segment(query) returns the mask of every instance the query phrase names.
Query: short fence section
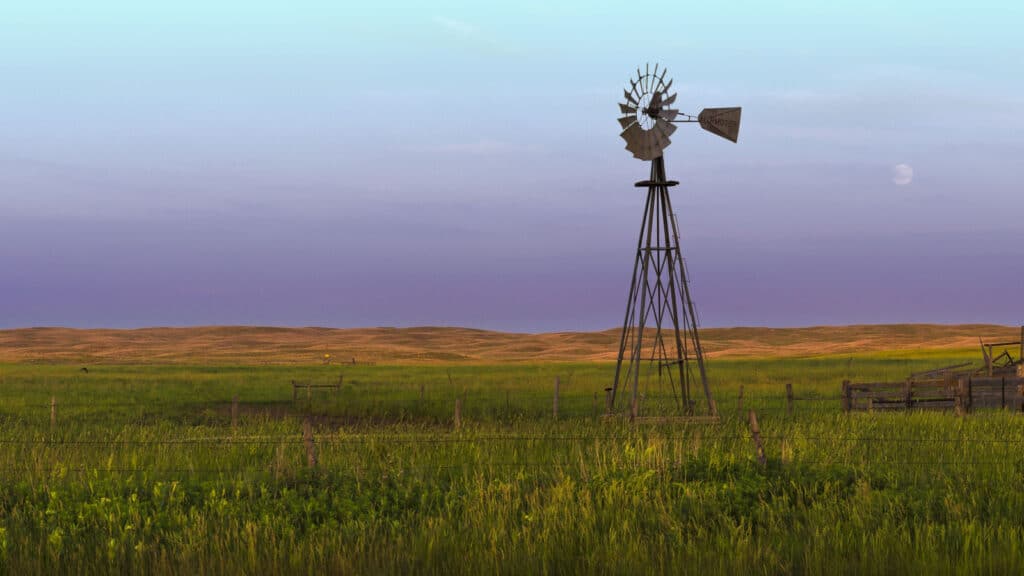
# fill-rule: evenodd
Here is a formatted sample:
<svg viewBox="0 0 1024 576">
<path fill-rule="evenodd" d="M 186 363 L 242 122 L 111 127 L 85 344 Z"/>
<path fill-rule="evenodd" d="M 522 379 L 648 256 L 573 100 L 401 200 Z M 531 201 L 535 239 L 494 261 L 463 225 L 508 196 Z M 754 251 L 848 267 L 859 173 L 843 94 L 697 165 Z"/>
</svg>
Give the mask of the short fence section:
<svg viewBox="0 0 1024 576">
<path fill-rule="evenodd" d="M 298 381 L 292 380 L 291 384 L 293 395 L 293 401 L 298 401 L 299 391 L 305 389 L 306 400 L 311 400 L 311 393 L 312 389 L 331 389 L 336 393 L 340 392 L 345 377 L 341 375 L 336 382 L 330 383 L 316 383 L 309 381 Z"/>
<path fill-rule="evenodd" d="M 911 380 L 900 382 L 859 383 L 844 381 L 842 388 L 842 407 L 844 411 L 906 410 L 927 409 L 955 410 L 962 414 L 976 408 L 991 408 L 1021 411 L 1024 407 L 1024 377 L 985 377 L 979 376 L 941 379 Z"/>
</svg>

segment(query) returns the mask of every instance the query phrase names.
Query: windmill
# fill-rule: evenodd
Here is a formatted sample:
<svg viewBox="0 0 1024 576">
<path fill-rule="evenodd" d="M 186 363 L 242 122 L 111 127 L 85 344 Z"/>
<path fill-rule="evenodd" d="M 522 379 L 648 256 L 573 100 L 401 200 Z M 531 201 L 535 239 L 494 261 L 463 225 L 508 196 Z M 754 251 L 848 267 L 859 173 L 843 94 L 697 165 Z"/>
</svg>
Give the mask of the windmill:
<svg viewBox="0 0 1024 576">
<path fill-rule="evenodd" d="M 650 179 L 634 183 L 636 187 L 648 189 L 619 347 L 614 383 L 610 391 L 610 404 L 613 408 L 620 389 L 629 389 L 631 394 L 631 417 L 637 417 L 641 379 L 647 387 L 653 379 L 660 384 L 669 383 L 676 408 L 692 414 L 696 405 L 691 396 L 691 387 L 699 381 L 706 403 L 708 415 L 718 415 L 707 380 L 695 306 L 690 296 L 689 280 L 679 241 L 679 226 L 671 205 L 668 189 L 679 184 L 666 178 L 663 153 L 679 123 L 698 123 L 703 129 L 733 142 L 737 141 L 742 108 L 705 108 L 696 117 L 680 113 L 674 106 L 678 94 L 670 92 L 673 80 L 665 78 L 667 70 L 655 65 L 652 72 L 649 63 L 642 72 L 638 67 L 636 76 L 624 91 L 625 102 L 619 104 L 621 136 L 626 142 L 625 148 L 637 159 L 650 162 Z"/>
</svg>

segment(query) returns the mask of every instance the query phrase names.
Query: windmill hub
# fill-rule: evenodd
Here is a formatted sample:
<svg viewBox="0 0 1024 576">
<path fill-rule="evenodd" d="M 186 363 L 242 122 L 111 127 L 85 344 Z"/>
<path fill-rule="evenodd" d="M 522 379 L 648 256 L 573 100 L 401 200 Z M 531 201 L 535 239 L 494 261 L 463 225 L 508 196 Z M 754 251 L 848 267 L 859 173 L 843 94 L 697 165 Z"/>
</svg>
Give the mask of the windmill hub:
<svg viewBox="0 0 1024 576">
<path fill-rule="evenodd" d="M 646 131 L 654 128 L 661 112 L 660 99 L 656 102 L 654 97 L 649 94 L 645 94 L 640 99 L 636 117 L 640 128 Z"/>
<path fill-rule="evenodd" d="M 679 229 L 667 190 L 679 183 L 666 177 L 663 154 L 678 123 L 699 123 L 702 128 L 728 140 L 737 142 L 741 108 L 706 108 L 695 117 L 672 108 L 677 94 L 669 94 L 673 80 L 666 80 L 666 70 L 655 65 L 653 73 L 648 65 L 643 73 L 638 67 L 636 76 L 624 91 L 625 102 L 619 104 L 621 116 L 618 120 L 627 149 L 636 158 L 650 162 L 650 178 L 634 184 L 648 190 L 619 350 L 614 383 L 610 390 L 612 406 L 620 386 L 631 390 L 631 416 L 638 415 L 641 380 L 649 392 L 652 380 L 669 382 L 676 407 L 692 413 L 694 406 L 690 392 L 690 384 L 700 381 L 710 415 L 717 413 L 708 385 L 698 331 L 696 308 L 690 296 L 689 280 L 679 243 Z"/>
</svg>

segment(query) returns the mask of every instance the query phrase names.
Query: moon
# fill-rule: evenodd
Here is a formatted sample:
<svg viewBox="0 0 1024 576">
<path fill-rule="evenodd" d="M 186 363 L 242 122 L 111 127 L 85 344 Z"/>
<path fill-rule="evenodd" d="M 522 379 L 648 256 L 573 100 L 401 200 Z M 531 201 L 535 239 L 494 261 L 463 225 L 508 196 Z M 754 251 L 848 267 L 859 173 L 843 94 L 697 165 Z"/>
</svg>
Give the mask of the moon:
<svg viewBox="0 0 1024 576">
<path fill-rule="evenodd" d="M 898 186 L 905 186 L 911 183 L 913 179 L 914 173 L 912 166 L 901 163 L 892 167 L 892 182 Z"/>
</svg>

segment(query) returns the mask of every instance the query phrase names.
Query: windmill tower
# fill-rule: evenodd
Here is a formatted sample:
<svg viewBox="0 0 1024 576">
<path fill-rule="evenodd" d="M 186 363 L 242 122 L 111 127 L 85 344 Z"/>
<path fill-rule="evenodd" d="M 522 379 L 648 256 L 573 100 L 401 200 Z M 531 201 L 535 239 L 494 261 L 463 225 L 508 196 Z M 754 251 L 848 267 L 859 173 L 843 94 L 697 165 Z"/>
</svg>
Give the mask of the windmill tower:
<svg viewBox="0 0 1024 576">
<path fill-rule="evenodd" d="M 716 410 L 708 384 L 695 307 L 690 295 L 689 280 L 679 241 L 679 227 L 671 205 L 669 190 L 679 182 L 667 179 L 663 153 L 679 123 L 698 123 L 704 129 L 733 142 L 737 141 L 742 108 L 706 108 L 696 117 L 683 114 L 673 107 L 677 94 L 669 94 L 673 82 L 656 63 L 652 73 L 649 65 L 630 80 L 630 87 L 624 90 L 625 102 L 619 104 L 622 116 L 618 120 L 623 130 L 620 135 L 635 158 L 651 162 L 649 179 L 634 183 L 636 187 L 648 189 L 619 347 L 614 383 L 610 391 L 612 407 L 622 390 L 629 390 L 631 417 L 637 416 L 641 388 L 671 388 L 675 409 L 692 414 L 698 406 L 691 396 L 699 383 L 708 415 L 716 415 Z"/>
</svg>

